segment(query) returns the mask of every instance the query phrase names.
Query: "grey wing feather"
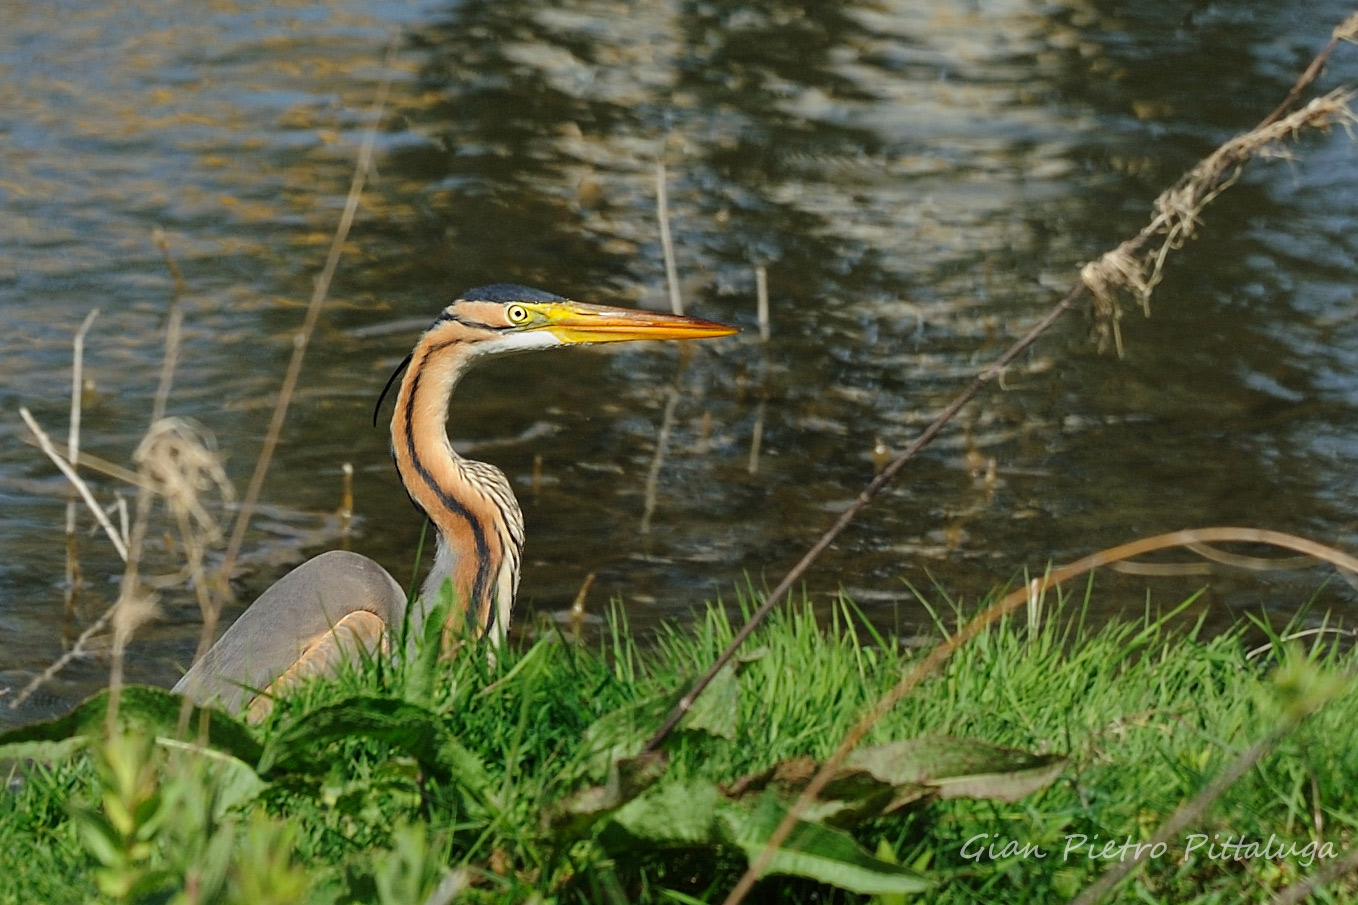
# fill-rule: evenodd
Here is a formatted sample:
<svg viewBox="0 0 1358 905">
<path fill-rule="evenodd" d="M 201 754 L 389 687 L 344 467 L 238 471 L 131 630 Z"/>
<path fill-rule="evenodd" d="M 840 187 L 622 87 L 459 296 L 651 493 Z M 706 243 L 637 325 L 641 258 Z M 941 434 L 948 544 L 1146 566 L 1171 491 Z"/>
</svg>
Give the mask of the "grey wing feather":
<svg viewBox="0 0 1358 905">
<path fill-rule="evenodd" d="M 404 591 L 381 565 L 367 557 L 347 551 L 330 551 L 301 564 L 273 585 L 252 604 L 172 689 L 200 704 L 214 703 L 232 712 L 240 712 L 257 691 L 266 688 L 299 658 L 310 641 L 336 625 L 345 615 L 362 609 L 376 614 L 390 630 L 398 630 L 407 605 Z"/>
</svg>

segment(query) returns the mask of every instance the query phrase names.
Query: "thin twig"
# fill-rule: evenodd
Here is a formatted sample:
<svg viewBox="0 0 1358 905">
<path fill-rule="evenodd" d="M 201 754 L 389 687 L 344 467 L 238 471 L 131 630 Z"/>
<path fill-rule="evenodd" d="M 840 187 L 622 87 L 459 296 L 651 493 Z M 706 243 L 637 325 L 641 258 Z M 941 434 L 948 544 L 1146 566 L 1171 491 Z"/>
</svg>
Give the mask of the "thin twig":
<svg viewBox="0 0 1358 905">
<path fill-rule="evenodd" d="M 139 485 L 141 478 L 133 471 L 122 466 L 91 454 L 82 449 L 73 459 L 76 465 L 135 486 Z M 68 449 L 49 440 L 54 450 L 69 462 L 72 458 Z M 31 437 L 20 436 L 20 441 L 41 450 L 41 444 Z"/>
<path fill-rule="evenodd" d="M 1276 121 L 1295 105 L 1303 93 L 1319 76 L 1328 58 L 1341 41 L 1354 41 L 1358 36 L 1358 12 L 1354 12 L 1332 32 L 1330 40 L 1314 58 L 1294 84 L 1285 98 L 1256 128 L 1263 128 Z"/>
<path fill-rule="evenodd" d="M 977 376 L 898 457 L 883 469 L 769 593 L 764 602 L 736 634 L 723 652 L 680 700 L 643 748 L 643 754 L 657 750 L 715 676 L 731 659 L 739 647 L 815 561 L 874 497 L 918 454 L 969 401 L 998 376 L 1064 314 L 1073 309 L 1085 290 L 1082 284 L 1075 287 L 1022 337 Z"/>
<path fill-rule="evenodd" d="M 10 709 L 17 709 L 39 688 L 53 678 L 72 661 L 84 655 L 86 645 L 90 639 L 107 627 L 117 607 L 116 603 L 106 609 L 104 613 L 83 631 L 69 650 L 28 683 L 15 697 L 10 703 Z"/>
<path fill-rule="evenodd" d="M 681 317 L 684 313 L 684 307 L 678 284 L 678 275 L 673 243 L 670 230 L 666 170 L 663 160 L 657 160 L 656 177 L 657 214 L 669 296 L 672 312 Z"/>
<path fill-rule="evenodd" d="M 109 520 L 102 507 L 98 504 L 89 488 L 66 459 L 59 454 L 51 442 L 49 436 L 37 423 L 26 407 L 20 406 L 20 415 L 34 435 L 41 449 L 71 483 L 78 492 L 103 529 L 121 558 L 125 561 L 128 559 L 128 548 Z"/>
</svg>

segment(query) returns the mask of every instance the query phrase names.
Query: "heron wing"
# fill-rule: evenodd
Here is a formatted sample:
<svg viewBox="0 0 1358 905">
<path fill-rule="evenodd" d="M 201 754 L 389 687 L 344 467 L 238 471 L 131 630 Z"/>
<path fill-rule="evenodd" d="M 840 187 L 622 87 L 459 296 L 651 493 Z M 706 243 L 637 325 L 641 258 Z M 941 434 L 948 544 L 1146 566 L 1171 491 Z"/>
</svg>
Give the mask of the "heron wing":
<svg viewBox="0 0 1358 905">
<path fill-rule="evenodd" d="M 338 654 L 341 647 L 352 657 L 382 634 L 380 627 L 399 627 L 407 604 L 404 592 L 387 571 L 370 558 L 347 551 L 331 551 L 309 560 L 286 574 L 253 603 L 173 688 L 200 704 L 214 703 L 232 712 L 240 712 L 256 694 L 273 686 L 309 656 L 315 659 L 296 676 L 333 673 L 342 658 Z M 342 623 L 349 626 L 347 632 L 325 641 Z M 359 612 L 367 615 L 347 620 Z"/>
</svg>

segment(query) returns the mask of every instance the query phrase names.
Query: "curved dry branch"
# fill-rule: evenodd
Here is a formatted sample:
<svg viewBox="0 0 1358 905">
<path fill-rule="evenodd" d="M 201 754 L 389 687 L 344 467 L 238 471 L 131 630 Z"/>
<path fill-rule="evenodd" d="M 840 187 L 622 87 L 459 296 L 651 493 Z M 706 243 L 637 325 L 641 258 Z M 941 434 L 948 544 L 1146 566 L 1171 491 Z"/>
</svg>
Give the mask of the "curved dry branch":
<svg viewBox="0 0 1358 905">
<path fill-rule="evenodd" d="M 722 653 L 674 707 L 642 749 L 647 753 L 657 750 L 721 669 L 820 555 L 885 486 L 988 384 L 1001 376 L 1007 367 L 1088 293 L 1093 297 L 1096 319 L 1105 325 L 1105 339 L 1111 338 L 1121 349 L 1117 295 L 1129 289 L 1139 294 L 1144 304 L 1153 290 L 1166 256 L 1190 236 L 1202 208 L 1229 186 L 1244 162 L 1305 129 L 1358 122 L 1349 105 L 1353 93 L 1343 88 L 1314 101 L 1295 113 L 1283 115 L 1297 99 L 1292 96 L 1252 131 L 1230 139 L 1159 197 L 1154 206 L 1156 212 L 1144 230 L 1082 269 L 1081 279 L 1049 312 L 978 376 L 892 461 L 873 480 L 779 582 Z M 1336 43 L 1358 33 L 1358 13 L 1335 31 L 1335 40 L 1322 51 L 1293 88 L 1297 98 L 1311 80 Z M 1139 258 L 1146 246 L 1158 236 L 1166 237 L 1160 247 Z"/>
<path fill-rule="evenodd" d="M 940 643 L 876 703 L 850 731 L 789 808 L 782 822 L 770 837 L 763 851 L 754 859 L 723 905 L 738 905 L 757 879 L 767 869 L 772 857 L 811 802 L 818 796 L 852 751 L 878 721 L 956 651 L 1007 614 L 1054 587 L 1112 563 L 1164 549 L 1207 543 L 1238 542 L 1262 543 L 1314 557 L 1341 569 L 1352 570 L 1358 565 L 1358 558 L 1314 541 L 1287 533 L 1255 528 L 1215 527 L 1179 531 L 1145 538 L 1106 549 L 1059 568 L 1006 595 Z M 1234 782 L 1233 771 L 1249 768 L 1243 757 L 1201 794 L 1214 790 L 1229 774 Z M 1271 736 L 1258 744 L 1269 742 Z"/>
</svg>

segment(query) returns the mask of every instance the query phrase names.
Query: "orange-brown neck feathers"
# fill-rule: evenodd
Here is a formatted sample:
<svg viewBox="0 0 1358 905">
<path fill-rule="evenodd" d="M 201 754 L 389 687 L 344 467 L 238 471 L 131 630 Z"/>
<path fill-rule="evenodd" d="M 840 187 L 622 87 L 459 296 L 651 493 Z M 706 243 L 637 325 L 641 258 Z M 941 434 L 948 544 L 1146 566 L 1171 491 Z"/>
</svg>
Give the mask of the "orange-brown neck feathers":
<svg viewBox="0 0 1358 905">
<path fill-rule="evenodd" d="M 449 579 L 458 605 L 454 614 L 469 613 L 481 631 L 494 627 L 498 638 L 511 605 L 522 538 L 521 516 L 506 479 L 493 467 L 460 458 L 452 448 L 446 433 L 448 401 L 470 358 L 475 338 L 464 324 L 440 321 L 417 344 L 396 400 L 391 429 L 392 454 L 403 482 L 414 503 L 433 521 L 439 535 L 434 564 L 422 593 L 429 603 Z M 509 599 L 501 601 L 508 589 Z"/>
</svg>

